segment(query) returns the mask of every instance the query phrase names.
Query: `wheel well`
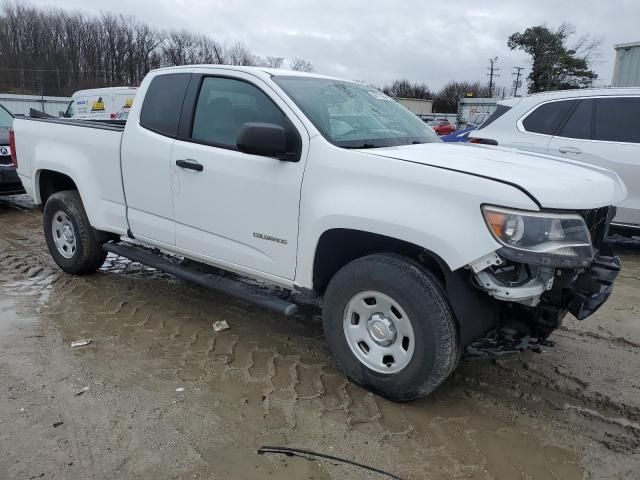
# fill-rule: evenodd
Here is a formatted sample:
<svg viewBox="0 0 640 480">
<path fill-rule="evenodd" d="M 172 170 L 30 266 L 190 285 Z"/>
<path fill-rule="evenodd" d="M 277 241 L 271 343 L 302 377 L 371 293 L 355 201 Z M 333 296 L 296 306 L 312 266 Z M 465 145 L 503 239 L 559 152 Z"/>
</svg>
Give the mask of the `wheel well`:
<svg viewBox="0 0 640 480">
<path fill-rule="evenodd" d="M 436 255 L 417 245 L 391 237 L 363 231 L 347 229 L 333 229 L 326 232 L 320 237 L 314 258 L 313 283 L 313 290 L 319 294 L 323 293 L 334 274 L 346 264 L 358 258 L 375 253 L 395 253 L 400 254 L 419 262 L 428 269 L 442 281 L 444 286 L 446 264 Z"/>
<path fill-rule="evenodd" d="M 65 190 L 78 190 L 77 186 L 69 176 L 55 171 L 47 170 L 42 170 L 39 175 L 39 180 L 38 185 L 41 204 L 44 205 L 49 197 L 54 193 Z"/>
</svg>

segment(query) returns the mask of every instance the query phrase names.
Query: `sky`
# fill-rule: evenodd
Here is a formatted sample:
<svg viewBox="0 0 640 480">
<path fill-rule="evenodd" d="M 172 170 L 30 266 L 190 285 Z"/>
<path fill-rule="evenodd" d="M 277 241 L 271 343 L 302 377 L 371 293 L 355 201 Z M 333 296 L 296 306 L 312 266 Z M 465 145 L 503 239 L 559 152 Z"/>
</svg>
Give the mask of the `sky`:
<svg viewBox="0 0 640 480">
<path fill-rule="evenodd" d="M 608 85 L 611 79 L 615 54 L 613 44 L 640 41 L 640 0 L 618 0 L 611 2 L 596 0 L 476 0 L 472 1 L 394 0 L 109 0 L 27 0 L 31 5 L 56 7 L 94 13 L 105 11 L 130 15 L 162 29 L 184 29 L 205 34 L 228 45 L 240 40 L 254 53 L 264 56 L 301 57 L 311 62 L 318 73 L 363 81 L 380 86 L 400 78 L 427 84 L 434 91 L 450 80 L 487 81 L 489 58 L 498 57 L 497 86 L 511 86 L 513 68 L 520 65 L 528 75 L 531 59 L 522 52 L 509 50 L 506 44 L 509 35 L 535 25 L 545 24 L 554 28 L 566 21 L 576 26 L 577 36 L 590 34 L 602 39 L 600 54 L 593 66 L 600 79 L 599 85 Z"/>
</svg>

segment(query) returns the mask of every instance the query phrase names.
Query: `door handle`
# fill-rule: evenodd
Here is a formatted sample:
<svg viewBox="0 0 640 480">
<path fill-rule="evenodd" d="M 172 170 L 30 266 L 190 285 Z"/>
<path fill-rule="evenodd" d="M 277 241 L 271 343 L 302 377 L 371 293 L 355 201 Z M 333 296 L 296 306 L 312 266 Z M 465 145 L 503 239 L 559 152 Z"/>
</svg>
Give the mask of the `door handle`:
<svg viewBox="0 0 640 480">
<path fill-rule="evenodd" d="M 574 147 L 566 146 L 568 147 L 559 147 L 558 152 L 566 154 L 566 153 L 577 154 L 581 154 L 582 152 L 582 150 L 578 148 Z"/>
<path fill-rule="evenodd" d="M 196 161 L 192 159 L 179 159 L 181 160 L 176 160 L 176 165 L 181 168 L 188 169 L 200 172 L 203 171 L 203 165 Z"/>
</svg>

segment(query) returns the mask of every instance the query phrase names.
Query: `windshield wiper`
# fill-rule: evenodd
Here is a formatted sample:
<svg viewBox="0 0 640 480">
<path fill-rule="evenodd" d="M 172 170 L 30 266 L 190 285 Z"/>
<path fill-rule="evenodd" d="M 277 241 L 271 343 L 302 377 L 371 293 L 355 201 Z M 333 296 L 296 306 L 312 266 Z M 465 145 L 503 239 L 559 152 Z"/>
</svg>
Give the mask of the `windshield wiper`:
<svg viewBox="0 0 640 480">
<path fill-rule="evenodd" d="M 376 148 L 380 148 L 380 146 L 367 143 L 364 143 L 364 144 L 356 146 L 343 146 L 343 148 L 350 149 L 363 149 Z"/>
</svg>

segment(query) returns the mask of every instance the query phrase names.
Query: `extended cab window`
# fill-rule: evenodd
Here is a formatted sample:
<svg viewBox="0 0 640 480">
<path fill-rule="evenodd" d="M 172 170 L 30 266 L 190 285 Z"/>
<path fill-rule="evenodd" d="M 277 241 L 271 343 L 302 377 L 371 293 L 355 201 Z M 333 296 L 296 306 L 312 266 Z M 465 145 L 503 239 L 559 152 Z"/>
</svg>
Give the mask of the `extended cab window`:
<svg viewBox="0 0 640 480">
<path fill-rule="evenodd" d="M 597 140 L 640 143 L 640 127 L 637 125 L 640 118 L 640 97 L 615 97 L 613 98 L 602 98 L 596 99 L 595 124 L 594 138 Z"/>
<path fill-rule="evenodd" d="M 544 104 L 540 106 L 525 118 L 522 123 L 526 131 L 550 135 L 554 135 L 575 103 L 575 100 L 565 100 L 563 101 L 556 101 Z"/>
<path fill-rule="evenodd" d="M 592 123 L 593 101 L 592 99 L 584 99 L 579 101 L 577 106 L 557 136 L 576 139 L 590 139 L 592 131 Z"/>
<path fill-rule="evenodd" d="M 237 137 L 243 124 L 250 122 L 259 122 L 276 124 L 291 132 L 293 128 L 288 122 L 284 114 L 264 92 L 247 82 L 227 78 L 211 77 L 205 77 L 202 84 L 195 111 L 192 132 L 192 139 L 218 146 L 236 148 Z"/>
<path fill-rule="evenodd" d="M 185 93 L 190 79 L 190 74 L 186 73 L 181 73 L 177 74 L 167 74 L 156 76 L 151 82 L 145 95 L 141 113 L 140 124 L 144 127 L 161 134 L 173 137 L 177 136 L 178 125 Z"/>
</svg>

